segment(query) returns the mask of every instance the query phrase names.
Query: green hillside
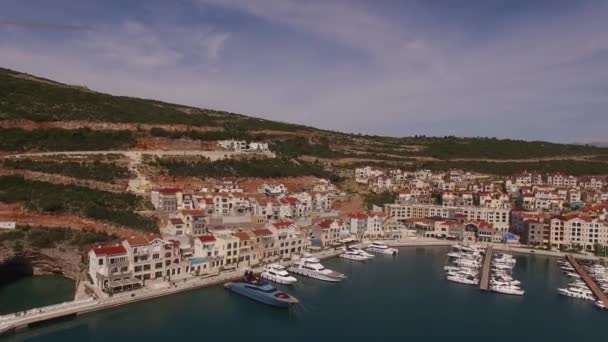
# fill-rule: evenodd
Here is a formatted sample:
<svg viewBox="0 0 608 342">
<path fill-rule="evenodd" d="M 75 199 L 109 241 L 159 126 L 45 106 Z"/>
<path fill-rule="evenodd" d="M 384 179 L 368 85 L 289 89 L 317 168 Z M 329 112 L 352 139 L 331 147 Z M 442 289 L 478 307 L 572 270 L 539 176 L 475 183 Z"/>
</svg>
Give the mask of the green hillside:
<svg viewBox="0 0 608 342">
<path fill-rule="evenodd" d="M 261 119 L 228 112 L 184 106 L 153 100 L 116 96 L 95 92 L 83 87 L 72 86 L 6 69 L 0 69 L 0 121 L 22 119 L 40 123 L 54 121 L 81 121 L 97 123 L 115 123 L 134 124 L 130 129 L 99 130 L 83 129 L 48 129 L 0 128 L 0 151 L 41 151 L 112 150 L 133 148 L 139 140 L 147 138 L 209 142 L 220 139 L 234 138 L 267 141 L 280 156 L 294 160 L 315 159 L 327 164 L 353 167 L 358 164 L 373 163 L 405 168 L 426 167 L 442 169 L 456 166 L 468 169 L 502 174 L 516 170 L 555 168 L 579 174 L 592 173 L 597 174 L 608 173 L 608 148 L 593 146 L 490 138 L 434 137 L 421 136 L 407 137 L 389 137 L 355 134 L 348 134 L 293 124 Z M 144 129 L 138 124 L 160 125 L 164 126 Z M 510 160 L 510 164 L 494 164 L 498 160 Z M 214 131 L 202 131 L 198 127 L 211 127 Z M 551 163 L 538 158 L 552 158 Z M 168 128 L 167 125 L 183 125 Z M 339 163 L 346 158 L 351 161 Z"/>
</svg>

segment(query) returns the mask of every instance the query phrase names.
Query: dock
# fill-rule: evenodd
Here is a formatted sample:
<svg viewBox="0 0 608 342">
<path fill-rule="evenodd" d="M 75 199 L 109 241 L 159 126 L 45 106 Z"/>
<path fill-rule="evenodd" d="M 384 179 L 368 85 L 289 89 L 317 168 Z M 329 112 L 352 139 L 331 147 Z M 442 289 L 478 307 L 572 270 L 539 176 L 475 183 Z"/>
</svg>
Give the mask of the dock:
<svg viewBox="0 0 608 342">
<path fill-rule="evenodd" d="M 603 303 L 608 308 L 608 297 L 601 289 L 595 281 L 595 280 L 590 277 L 588 273 L 578 262 L 575 257 L 570 254 L 567 254 L 566 258 L 575 270 L 581 277 L 581 278 L 589 288 L 598 300 Z"/>
<path fill-rule="evenodd" d="M 493 252 L 493 247 L 489 245 L 486 249 L 484 256 L 482 270 L 481 272 L 480 285 L 479 284 L 481 290 L 486 291 L 489 289 L 489 285 L 491 265 L 492 258 Z"/>
</svg>

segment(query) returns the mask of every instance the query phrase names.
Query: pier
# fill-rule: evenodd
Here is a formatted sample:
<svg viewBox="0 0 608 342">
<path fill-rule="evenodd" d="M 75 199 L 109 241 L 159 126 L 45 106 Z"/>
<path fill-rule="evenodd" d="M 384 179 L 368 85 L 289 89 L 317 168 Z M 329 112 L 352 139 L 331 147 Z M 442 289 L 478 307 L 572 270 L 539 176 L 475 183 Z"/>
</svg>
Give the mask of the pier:
<svg viewBox="0 0 608 342">
<path fill-rule="evenodd" d="M 595 281 L 595 280 L 590 277 L 588 273 L 578 262 L 575 257 L 570 254 L 569 253 L 566 257 L 567 261 L 568 260 L 575 270 L 581 277 L 581 278 L 589 288 L 598 300 L 602 302 L 608 308 L 608 297 L 601 289 Z"/>
<path fill-rule="evenodd" d="M 482 271 L 481 272 L 480 285 L 480 289 L 484 291 L 486 291 L 489 289 L 489 285 L 491 265 L 492 258 L 493 252 L 493 247 L 489 245 L 486 249 L 483 261 Z"/>
</svg>

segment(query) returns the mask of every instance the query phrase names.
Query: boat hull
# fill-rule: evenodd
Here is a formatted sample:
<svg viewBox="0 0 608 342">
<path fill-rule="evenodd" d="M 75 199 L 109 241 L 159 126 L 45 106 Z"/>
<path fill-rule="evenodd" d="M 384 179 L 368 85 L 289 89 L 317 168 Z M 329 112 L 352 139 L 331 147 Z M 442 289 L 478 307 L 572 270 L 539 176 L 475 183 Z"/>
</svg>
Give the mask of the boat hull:
<svg viewBox="0 0 608 342">
<path fill-rule="evenodd" d="M 323 281 L 330 282 L 340 282 L 346 278 L 343 276 L 341 277 L 337 275 L 333 276 L 327 275 L 321 273 L 303 269 L 297 268 L 288 268 L 289 272 L 303 276 Z"/>
<path fill-rule="evenodd" d="M 266 293 L 259 291 L 253 290 L 246 287 L 244 283 L 227 283 L 223 286 L 232 292 L 236 293 L 256 301 L 267 305 L 276 307 L 281 308 L 287 308 L 292 305 L 297 303 L 296 299 L 292 297 L 294 301 L 288 300 L 282 300 L 276 297 L 272 294 Z"/>
<path fill-rule="evenodd" d="M 364 262 L 369 259 L 361 256 L 351 256 L 342 254 L 340 257 L 341 258 L 354 261 Z"/>
<path fill-rule="evenodd" d="M 276 283 L 284 285 L 292 285 L 296 283 L 297 279 L 290 277 L 292 279 L 287 279 L 270 275 L 263 273 L 259 274 L 263 279 Z"/>
<path fill-rule="evenodd" d="M 390 255 L 396 255 L 398 254 L 398 250 L 397 249 L 389 248 L 385 249 L 379 248 L 378 248 L 371 247 L 367 248 L 367 251 L 374 253 Z"/>
</svg>

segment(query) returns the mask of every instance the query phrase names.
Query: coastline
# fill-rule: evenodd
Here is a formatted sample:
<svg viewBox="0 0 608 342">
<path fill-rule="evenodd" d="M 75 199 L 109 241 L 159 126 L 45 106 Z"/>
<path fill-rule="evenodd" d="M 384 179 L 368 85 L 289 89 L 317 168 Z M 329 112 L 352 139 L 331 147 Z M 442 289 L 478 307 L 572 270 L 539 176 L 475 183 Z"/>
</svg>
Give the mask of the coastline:
<svg viewBox="0 0 608 342">
<path fill-rule="evenodd" d="M 196 278 L 166 287 L 155 289 L 144 289 L 95 300 L 91 298 L 71 301 L 49 306 L 31 309 L 23 312 L 14 313 L 0 316 L 0 336 L 27 328 L 28 325 L 45 321 L 49 321 L 65 317 L 76 316 L 82 315 L 115 308 L 138 302 L 162 297 L 183 292 L 195 290 L 224 283 L 242 277 L 244 271 L 251 268 L 247 267 L 226 272 L 206 277 Z M 327 250 L 312 254 L 321 260 L 335 257 L 342 253 L 342 250 Z M 261 272 L 261 267 L 253 268 L 253 272 Z"/>
<path fill-rule="evenodd" d="M 20 313 L 16 313 L 0 316 L 0 336 L 9 333 L 25 329 L 30 324 L 57 319 L 62 317 L 77 316 L 116 308 L 130 304 L 203 288 L 220 284 L 240 278 L 246 269 L 251 269 L 255 272 L 261 272 L 262 267 L 245 267 L 209 276 L 190 279 L 160 288 L 152 289 L 143 289 L 115 295 L 111 297 L 98 299 L 87 298 L 29 310 Z M 455 241 L 426 238 L 413 238 L 404 240 L 382 241 L 392 247 L 445 247 L 453 245 Z M 495 250 L 512 253 L 558 257 L 565 257 L 567 253 L 556 251 L 539 250 L 518 246 L 499 244 L 481 244 L 485 246 L 492 245 Z M 320 251 L 312 255 L 322 260 L 336 257 L 343 252 L 342 248 Z M 592 260 L 602 260 L 596 256 L 576 255 L 577 258 Z M 93 291 L 99 295 L 101 291 Z M 365 242 L 357 246 L 368 244 Z"/>
</svg>

